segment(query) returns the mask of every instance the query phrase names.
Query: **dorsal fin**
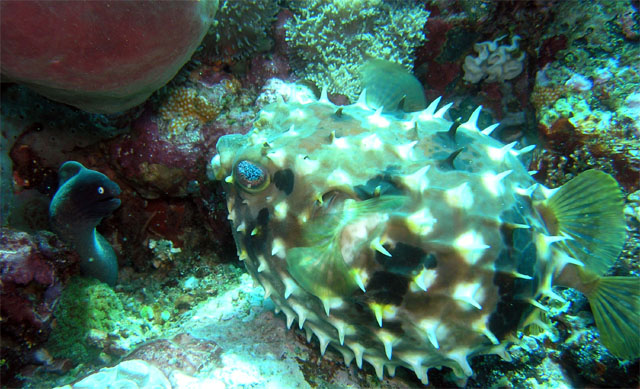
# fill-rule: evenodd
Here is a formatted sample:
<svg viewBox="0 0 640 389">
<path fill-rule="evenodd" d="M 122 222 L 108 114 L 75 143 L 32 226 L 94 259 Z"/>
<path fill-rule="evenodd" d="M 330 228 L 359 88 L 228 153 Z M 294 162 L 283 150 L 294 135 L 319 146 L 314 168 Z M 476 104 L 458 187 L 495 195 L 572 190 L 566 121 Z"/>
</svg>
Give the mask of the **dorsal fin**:
<svg viewBox="0 0 640 389">
<path fill-rule="evenodd" d="M 457 156 L 464 150 L 464 148 L 460 148 L 451 153 L 448 157 L 440 161 L 438 165 L 441 169 L 455 170 L 454 161 Z"/>
<path fill-rule="evenodd" d="M 456 134 L 458 129 L 462 123 L 462 118 L 458 117 L 451 125 L 449 129 L 446 131 L 442 131 L 438 132 L 441 134 L 446 134 L 447 137 L 452 141 L 455 146 L 456 142 Z"/>
<path fill-rule="evenodd" d="M 66 161 L 60 168 L 58 173 L 59 177 L 59 186 L 61 186 L 65 183 L 70 179 L 78 174 L 81 170 L 86 169 L 83 165 L 78 162 L 74 161 Z"/>
<path fill-rule="evenodd" d="M 404 111 L 404 108 L 406 99 L 406 95 L 403 95 L 399 102 L 397 107 L 396 110 L 400 112 Z"/>
</svg>

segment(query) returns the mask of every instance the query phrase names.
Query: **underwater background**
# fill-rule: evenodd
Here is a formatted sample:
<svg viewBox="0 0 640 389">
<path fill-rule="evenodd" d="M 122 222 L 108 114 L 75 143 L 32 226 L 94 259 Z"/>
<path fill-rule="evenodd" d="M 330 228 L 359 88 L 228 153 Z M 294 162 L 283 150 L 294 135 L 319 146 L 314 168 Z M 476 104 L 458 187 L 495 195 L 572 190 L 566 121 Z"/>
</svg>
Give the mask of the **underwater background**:
<svg viewBox="0 0 640 389">
<path fill-rule="evenodd" d="M 227 0 L 123 2 L 95 1 L 0 1 L 1 134 L 0 183 L 0 382 L 4 388 L 89 387 L 235 388 L 452 387 L 639 387 L 638 306 L 640 263 L 640 2 L 636 0 L 595 1 L 361 0 Z M 266 262 L 250 236 L 268 236 L 266 256 L 291 248 L 297 230 L 277 225 L 294 212 L 301 229 L 348 229 L 349 221 L 327 218 L 327 224 L 307 222 L 302 204 L 311 198 L 321 218 L 337 205 L 365 220 L 377 212 L 350 207 L 339 193 L 315 198 L 300 196 L 266 216 L 252 209 L 252 199 L 270 185 L 287 194 L 314 184 L 331 188 L 362 179 L 353 196 L 367 201 L 381 195 L 429 191 L 418 178 L 409 190 L 385 176 L 361 178 L 343 162 L 360 158 L 362 169 L 380 159 L 402 171 L 409 150 L 394 137 L 371 136 L 354 148 L 335 140 L 349 138 L 345 129 L 364 127 L 367 119 L 381 131 L 400 122 L 417 131 L 423 120 L 417 111 L 441 127 L 432 139 L 436 164 L 421 173 L 475 166 L 465 154 L 472 146 L 455 147 L 467 130 L 482 131 L 508 147 L 497 153 L 520 162 L 509 179 L 522 170 L 546 188 L 559 188 L 593 168 L 613 176 L 622 191 L 619 214 L 625 240 L 599 277 L 624 276 L 629 286 L 630 330 L 608 328 L 627 335 L 624 358 L 604 346 L 588 298 L 574 287 L 557 287 L 532 303 L 543 314 L 508 316 L 513 332 L 496 337 L 485 326 L 480 329 L 500 351 L 475 348 L 458 360 L 457 354 L 442 362 L 417 355 L 414 369 L 394 337 L 380 337 L 379 355 L 400 359 L 384 368 L 375 355 L 340 350 L 345 335 L 330 336 L 314 326 L 314 317 L 341 311 L 342 301 L 322 300 L 323 286 L 335 287 L 334 273 L 312 263 L 305 272 L 288 263 L 292 278 L 277 272 L 275 262 Z M 355 276 L 349 294 L 375 290 L 386 293 L 381 304 L 357 303 L 353 309 L 372 309 L 372 329 L 383 329 L 395 318 L 390 302 L 399 277 L 426 292 L 432 279 L 414 269 L 399 269 L 378 258 L 397 254 L 382 238 L 370 247 L 391 278 Z M 272 149 L 250 155 L 275 161 L 300 157 L 299 144 L 322 163 L 299 162 L 305 174 L 285 169 L 266 176 L 262 165 L 237 163 L 225 172 L 226 160 L 240 154 L 247 143 Z M 330 137 L 304 134 L 305 128 L 327 128 L 339 152 L 319 155 L 314 146 Z M 297 125 L 278 128 L 295 138 L 291 144 L 267 134 L 280 117 L 294 116 Z M 454 194 L 470 215 L 486 210 L 459 191 Z M 475 237 L 457 246 L 467 253 L 490 247 Z M 321 299 L 307 304 L 286 303 L 308 292 Z M 272 292 L 260 273 L 284 280 Z M 462 340 L 429 339 L 435 350 Z M 456 298 L 480 309 L 466 288 Z M 316 106 L 331 107 L 335 123 L 323 118 Z M 466 326 L 459 317 L 444 311 L 441 320 Z M 518 268 L 512 272 L 521 279 L 539 278 Z M 340 242 L 360 236 L 355 226 Z M 602 230 L 603 240 L 616 240 L 615 233 Z M 381 138 L 396 154 L 380 149 Z M 437 158 L 452 146 L 450 158 Z M 375 211 L 388 206 L 368 202 Z M 286 232 L 276 239 L 268 230 Z M 540 253 L 530 261 L 545 263 Z M 590 208 L 584 217 L 598 219 Z M 258 225 L 248 225 L 256 212 Z M 595 192 L 604 187 L 594 179 Z"/>
</svg>

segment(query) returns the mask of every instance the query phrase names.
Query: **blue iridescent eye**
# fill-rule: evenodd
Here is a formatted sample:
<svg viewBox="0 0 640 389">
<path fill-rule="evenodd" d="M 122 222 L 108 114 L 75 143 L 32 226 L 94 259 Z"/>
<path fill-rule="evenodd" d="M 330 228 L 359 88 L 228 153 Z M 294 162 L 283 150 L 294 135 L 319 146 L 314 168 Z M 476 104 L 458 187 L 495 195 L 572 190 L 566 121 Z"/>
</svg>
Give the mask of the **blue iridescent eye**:
<svg viewBox="0 0 640 389">
<path fill-rule="evenodd" d="M 270 181 L 269 173 L 266 168 L 256 163 L 245 160 L 240 160 L 235 166 L 233 173 L 234 180 L 240 188 L 250 193 L 256 193 L 262 191 L 269 185 Z"/>
</svg>

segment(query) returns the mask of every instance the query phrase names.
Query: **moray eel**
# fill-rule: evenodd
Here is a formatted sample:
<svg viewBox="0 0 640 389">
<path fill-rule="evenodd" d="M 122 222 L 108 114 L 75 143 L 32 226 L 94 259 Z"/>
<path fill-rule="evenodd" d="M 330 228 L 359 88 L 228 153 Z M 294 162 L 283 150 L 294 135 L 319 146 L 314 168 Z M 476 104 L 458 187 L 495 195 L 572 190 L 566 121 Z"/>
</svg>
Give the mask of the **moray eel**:
<svg viewBox="0 0 640 389">
<path fill-rule="evenodd" d="M 575 288 L 588 296 L 602 343 L 618 358 L 638 358 L 639 308 L 638 277 L 605 277 L 626 240 L 622 193 L 613 177 L 596 170 L 586 171 L 558 189 L 547 188 L 535 181 L 518 158 L 533 147 L 516 148 L 516 143 L 504 144 L 490 136 L 497 124 L 481 129 L 477 127 L 480 107 L 465 121 L 447 119 L 449 104 L 439 108 L 440 98 L 415 113 L 400 108 L 386 115 L 382 101 L 398 108 L 402 95 L 367 96 L 372 86 L 353 105 L 337 106 L 328 100 L 325 89 L 317 101 L 299 93 L 264 107 L 247 135 L 222 135 L 210 165 L 212 176 L 223 182 L 239 257 L 291 326 L 296 319 L 309 338 L 317 336 L 322 354 L 329 345 L 341 352 L 347 365 L 355 359 L 359 368 L 367 360 L 381 379 L 385 372 L 392 376 L 398 366 L 410 369 L 426 384 L 429 368 L 449 367 L 461 380 L 474 374 L 468 359 L 480 354 L 497 354 L 508 360 L 507 347 L 517 332 L 537 318 L 551 300 L 564 300 L 552 288 L 557 285 Z"/>
<path fill-rule="evenodd" d="M 117 258 L 113 249 L 107 240 L 96 231 L 96 227 L 104 217 L 109 215 L 120 206 L 121 202 L 117 197 L 121 192 L 119 186 L 102 173 L 88 169 L 76 161 L 67 161 L 59 168 L 59 187 L 49 206 L 49 214 L 52 228 L 59 237 L 73 247 L 81 257 L 81 269 L 83 274 L 94 277 L 112 286 L 116 283 L 118 271 Z"/>
</svg>

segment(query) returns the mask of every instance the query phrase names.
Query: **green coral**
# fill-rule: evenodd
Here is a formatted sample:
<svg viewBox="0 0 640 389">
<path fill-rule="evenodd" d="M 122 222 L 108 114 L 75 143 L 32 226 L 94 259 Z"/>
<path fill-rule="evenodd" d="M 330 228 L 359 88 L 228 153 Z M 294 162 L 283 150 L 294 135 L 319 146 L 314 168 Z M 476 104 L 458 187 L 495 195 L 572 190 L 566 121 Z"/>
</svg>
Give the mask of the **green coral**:
<svg viewBox="0 0 640 389">
<path fill-rule="evenodd" d="M 413 2 L 397 2 L 378 0 L 292 0 L 289 5 L 294 17 L 286 23 L 286 39 L 291 50 L 292 66 L 297 76 L 313 82 L 319 86 L 327 86 L 330 93 L 338 93 L 346 96 L 353 100 L 361 90 L 358 81 L 358 69 L 367 59 L 374 58 L 384 59 L 401 64 L 410 70 L 413 65 L 413 51 L 425 41 L 423 28 L 430 13 Z"/>
<path fill-rule="evenodd" d="M 54 312 L 56 323 L 49 338 L 46 348 L 54 358 L 67 358 L 76 363 L 96 362 L 102 350 L 100 347 L 91 344 L 87 339 L 91 336 L 105 336 L 117 328 L 118 323 L 125 320 L 124 310 L 120 300 L 113 290 L 106 284 L 94 279 L 87 279 L 78 277 L 71 280 L 63 292 L 57 307 Z"/>
<path fill-rule="evenodd" d="M 222 3 L 219 9 L 214 22 L 203 42 L 204 48 L 204 55 L 213 59 L 217 58 L 222 59 L 227 58 L 240 59 L 245 58 L 257 52 L 266 52 L 271 48 L 273 41 L 268 32 L 279 8 L 276 0 L 227 0 Z"/>
<path fill-rule="evenodd" d="M 588 1 L 590 2 L 572 1 L 558 2 L 555 12 L 559 16 L 555 23 L 549 24 L 547 30 L 550 35 L 564 35 L 568 40 L 568 46 L 564 54 L 574 53 L 574 59 L 588 59 L 598 55 L 610 56 L 619 52 L 626 43 L 624 37 L 616 24 L 619 15 L 633 9 L 631 2 L 604 0 Z M 575 62 L 567 62 L 568 65 L 575 65 Z"/>
</svg>

